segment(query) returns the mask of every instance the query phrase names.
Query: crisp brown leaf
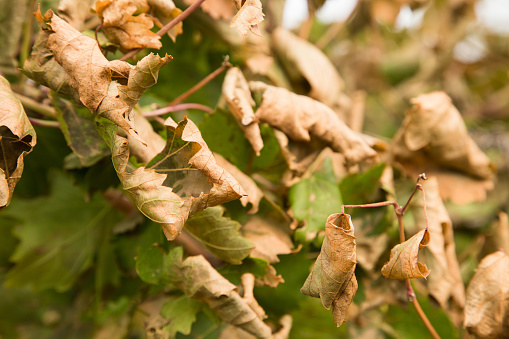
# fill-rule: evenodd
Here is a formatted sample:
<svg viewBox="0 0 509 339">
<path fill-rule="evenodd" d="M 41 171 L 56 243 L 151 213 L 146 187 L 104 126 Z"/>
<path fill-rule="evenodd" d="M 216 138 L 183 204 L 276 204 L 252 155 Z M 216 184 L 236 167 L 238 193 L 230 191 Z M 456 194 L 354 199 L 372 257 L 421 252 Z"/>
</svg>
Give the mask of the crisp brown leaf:
<svg viewBox="0 0 509 339">
<path fill-rule="evenodd" d="M 456 310 L 464 308 L 465 298 L 465 291 L 456 254 L 454 239 L 454 234 L 451 220 L 444 205 L 440 196 L 438 182 L 435 177 L 428 177 L 428 180 L 423 184 L 426 194 L 426 208 L 428 219 L 428 230 L 432 241 L 428 244 L 426 255 L 426 264 L 433 273 L 428 278 L 427 284 L 430 294 L 438 301 L 442 308 L 449 310 L 451 307 Z M 414 203 L 411 210 L 417 227 L 426 227 L 426 221 L 422 201 L 421 199 L 419 203 Z"/>
<path fill-rule="evenodd" d="M 354 297 L 358 287 L 356 278 L 354 274 L 356 263 L 356 245 L 353 226 L 350 215 L 346 214 L 333 214 L 328 217 L 325 228 L 326 234 L 322 246 L 320 254 L 317 259 L 311 272 L 301 289 L 301 293 L 314 297 L 320 298 L 323 306 L 327 309 L 332 308 L 335 323 L 339 326 L 344 322 L 348 309 Z"/>
<path fill-rule="evenodd" d="M 288 254 L 292 253 L 293 245 L 290 235 L 281 228 L 281 223 L 274 222 L 266 218 L 253 217 L 242 227 L 246 238 L 252 242 L 255 246 L 250 255 L 252 257 L 265 259 L 270 263 L 275 263 L 279 262 L 278 254 Z"/>
<path fill-rule="evenodd" d="M 162 47 L 159 36 L 151 30 L 154 25 L 154 18 L 145 13 L 149 8 L 146 0 L 140 0 L 135 2 L 131 0 L 97 0 L 94 5 L 94 9 L 101 20 L 102 24 L 102 30 L 111 42 L 121 47 L 122 51 L 139 48 L 153 48 L 158 49 Z M 133 14 L 142 12 L 136 16 Z"/>
<path fill-rule="evenodd" d="M 0 76 L 0 209 L 2 209 L 10 203 L 14 189 L 22 174 L 25 155 L 31 152 L 36 143 L 36 134 L 25 112 L 21 103 L 11 90 L 9 82 L 4 77 Z"/>
<path fill-rule="evenodd" d="M 327 56 L 319 49 L 311 43 L 282 28 L 276 28 L 273 33 L 273 48 L 279 58 L 283 61 L 282 63 L 290 77 L 294 83 L 306 83 L 305 87 L 310 88 L 309 92 L 305 94 L 321 102 L 335 110 L 340 94 L 344 87 L 344 83 L 338 72 Z"/>
<path fill-rule="evenodd" d="M 248 83 L 240 69 L 236 67 L 232 67 L 227 71 L 222 88 L 222 92 L 230 111 L 235 117 L 244 133 L 245 137 L 249 141 L 257 156 L 263 147 L 263 141 L 260 134 L 260 129 L 252 107 L 256 104 L 252 98 Z"/>
<path fill-rule="evenodd" d="M 464 325 L 469 333 L 480 339 L 498 339 L 509 338 L 509 256 L 502 251 L 498 251 L 485 257 L 480 263 L 477 270 L 468 287 L 466 300 Z"/>
<path fill-rule="evenodd" d="M 478 147 L 470 137 L 460 114 L 453 104 L 449 96 L 443 92 L 434 92 L 421 95 L 411 100 L 413 107 L 407 112 L 402 126 L 394 138 L 393 151 L 396 160 L 402 164 L 411 175 L 425 171 L 428 175 L 436 175 L 438 179 L 442 197 L 449 198 L 455 202 L 460 203 L 476 200 L 481 200 L 485 198 L 485 191 L 493 185 L 493 165 L 488 158 Z M 464 178 L 457 174 L 462 173 Z"/>
<path fill-rule="evenodd" d="M 187 296 L 207 303 L 210 307 L 224 322 L 235 326 L 259 338 L 267 338 L 271 336 L 271 329 L 262 320 L 259 314 L 260 310 L 259 306 L 254 298 L 243 298 L 238 292 L 236 286 L 232 284 L 215 270 L 202 255 L 189 257 L 180 263 L 174 263 L 170 273 L 171 279 L 176 286 L 184 292 Z"/>
<path fill-rule="evenodd" d="M 171 118 L 166 121 L 167 133 L 167 143 L 164 149 L 144 167 L 133 169 L 128 161 L 130 155 L 127 138 L 117 135 L 115 126 L 102 124 L 100 130 L 112 150 L 113 163 L 125 190 L 129 192 L 138 208 L 145 216 L 154 221 L 160 223 L 168 240 L 173 240 L 179 235 L 184 224 L 189 216 L 206 208 L 239 198 L 245 194 L 242 188 L 229 173 L 217 165 L 212 154 L 203 140 L 197 126 L 186 118 L 177 125 Z"/>
<path fill-rule="evenodd" d="M 240 198 L 241 203 L 245 208 L 250 202 L 251 206 L 248 212 L 249 214 L 253 214 L 258 212 L 260 202 L 264 195 L 261 189 L 257 185 L 252 178 L 243 172 L 220 155 L 216 153 L 213 154 L 217 164 L 223 168 L 233 176 L 239 183 L 245 191 L 247 195 Z"/>
<path fill-rule="evenodd" d="M 83 35 L 57 16 L 50 9 L 43 18 L 39 10 L 36 14 L 36 18 L 42 25 L 46 24 L 52 29 L 48 39 L 47 48 L 53 52 L 55 59 L 66 71 L 70 86 L 78 93 L 80 100 L 92 113 L 106 118 L 114 122 L 134 137 L 138 137 L 133 126 L 132 109 L 146 89 L 153 85 L 157 82 L 158 70 L 172 59 L 167 55 L 163 58 L 153 54 L 150 54 L 137 63 L 136 67 L 122 61 L 108 61 L 102 54 L 95 40 Z"/>
<path fill-rule="evenodd" d="M 259 120 L 281 130 L 290 138 L 298 142 L 318 142 L 330 147 L 333 151 L 343 153 L 348 163 L 354 164 L 367 159 L 376 158 L 376 153 L 361 136 L 348 128 L 329 107 L 308 97 L 295 94 L 283 88 L 271 86 L 261 82 L 250 82 L 250 89 L 263 93 L 262 101 L 254 116 Z"/>
<path fill-rule="evenodd" d="M 242 36 L 246 36 L 249 31 L 256 35 L 261 36 L 260 30 L 258 26 L 259 23 L 264 20 L 264 15 L 262 11 L 262 4 L 260 0 L 234 0 L 235 5 L 239 11 L 234 17 L 231 22 L 230 27 L 238 29 L 242 35 Z"/>
<path fill-rule="evenodd" d="M 429 271 L 425 265 L 417 261 L 418 254 L 419 250 L 427 246 L 430 240 L 430 236 L 428 230 L 426 229 L 419 232 L 403 243 L 396 245 L 391 251 L 390 260 L 384 264 L 381 271 L 384 276 L 389 279 L 404 279 L 425 278 L 429 275 Z"/>
</svg>

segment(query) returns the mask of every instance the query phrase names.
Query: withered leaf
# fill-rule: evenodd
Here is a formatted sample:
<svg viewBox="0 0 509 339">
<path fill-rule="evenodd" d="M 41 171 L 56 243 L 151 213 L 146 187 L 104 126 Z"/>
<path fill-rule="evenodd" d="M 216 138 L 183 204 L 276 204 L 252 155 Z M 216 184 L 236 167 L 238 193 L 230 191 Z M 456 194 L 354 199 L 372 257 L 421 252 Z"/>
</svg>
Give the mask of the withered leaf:
<svg viewBox="0 0 509 339">
<path fill-rule="evenodd" d="M 432 240 L 427 247 L 426 260 L 427 265 L 433 273 L 428 278 L 427 284 L 430 293 L 439 303 L 445 310 L 449 309 L 449 301 L 458 309 L 463 309 L 465 300 L 465 291 L 456 254 L 453 229 L 451 220 L 444 205 L 440 196 L 438 182 L 436 177 L 428 177 L 428 180 L 423 184 L 426 194 L 426 210 L 428 218 L 428 231 Z M 411 209 L 417 227 L 426 227 L 426 221 L 422 200 L 413 203 Z"/>
<path fill-rule="evenodd" d="M 258 26 L 259 23 L 264 20 L 264 15 L 262 11 L 262 4 L 260 0 L 246 0 L 242 1 L 238 0 L 234 0 L 235 5 L 239 11 L 234 17 L 231 22 L 230 27 L 238 29 L 243 36 L 246 36 L 249 30 L 256 35 L 261 36 L 260 30 Z"/>
<path fill-rule="evenodd" d="M 82 31 L 86 18 L 91 15 L 90 10 L 90 6 L 93 0 L 60 0 L 58 4 L 57 12 L 62 19 L 63 19 L 73 27 L 79 31 Z"/>
<path fill-rule="evenodd" d="M 131 0 L 97 0 L 93 6 L 102 23 L 102 30 L 111 42 L 121 47 L 122 50 L 127 50 L 139 48 L 153 48 L 158 49 L 162 47 L 159 36 L 151 30 L 154 25 L 154 19 L 145 13 L 135 15 L 135 13 L 146 12 L 149 8 L 146 0 L 143 0 L 135 2 Z"/>
<path fill-rule="evenodd" d="M 480 339 L 509 338 L 509 257 L 502 251 L 498 251 L 485 257 L 480 263 L 477 270 L 468 287 L 466 295 L 465 316 L 464 325 L 467 329 L 469 333 Z"/>
<path fill-rule="evenodd" d="M 139 210 L 151 220 L 160 223 L 168 240 L 173 240 L 179 235 L 184 224 L 188 217 L 206 208 L 239 198 L 245 194 L 242 188 L 230 174 L 215 163 L 214 157 L 203 140 L 199 131 L 192 121 L 186 118 L 177 125 L 171 118 L 166 121 L 167 133 L 167 143 L 164 150 L 151 160 L 147 166 L 134 169 L 128 162 L 130 154 L 127 139 L 117 135 L 115 126 L 103 121 L 100 126 L 100 131 L 111 149 L 114 166 L 125 190 L 130 193 Z"/>
<path fill-rule="evenodd" d="M 209 208 L 190 217 L 186 222 L 185 227 L 191 234 L 201 242 L 215 255 L 219 258 L 227 262 L 234 264 L 241 264 L 243 259 L 248 256 L 253 248 L 253 244 L 247 239 L 242 236 L 239 232 L 241 225 L 236 221 L 230 219 L 223 216 L 224 211 L 220 206 Z"/>
<path fill-rule="evenodd" d="M 382 274 L 389 279 L 402 279 L 425 278 L 429 275 L 429 271 L 425 265 L 417 261 L 418 254 L 419 250 L 427 246 L 430 240 L 430 236 L 428 230 L 426 229 L 419 232 L 403 243 L 397 245 L 391 250 L 390 259 L 389 261 L 385 263 L 381 270 Z"/>
<path fill-rule="evenodd" d="M 59 93 L 67 95 L 76 102 L 79 103 L 80 99 L 78 94 L 69 84 L 69 80 L 65 70 L 55 59 L 51 51 L 46 48 L 51 31 L 45 30 L 40 30 L 37 36 L 30 56 L 24 63 L 22 71 L 26 76 L 40 84 L 46 86 Z"/>
<path fill-rule="evenodd" d="M 281 130 L 293 140 L 309 142 L 312 135 L 334 151 L 343 153 L 348 163 L 357 163 L 363 160 L 374 158 L 376 153 L 361 136 L 348 128 L 331 109 L 322 103 L 305 96 L 295 94 L 283 88 L 271 86 L 261 82 L 250 82 L 251 90 L 263 93 L 262 101 L 254 116 L 259 120 Z"/>
<path fill-rule="evenodd" d="M 222 92 L 230 111 L 238 122 L 246 138 L 250 143 L 254 150 L 256 155 L 260 155 L 260 151 L 263 147 L 263 141 L 261 137 L 259 125 L 252 108 L 255 104 L 254 100 L 252 98 L 248 83 L 240 69 L 236 67 L 232 67 L 227 71 L 222 88 Z"/>
<path fill-rule="evenodd" d="M 9 82 L 4 77 L 0 76 L 0 210 L 9 204 L 15 187 L 22 175 L 25 155 L 31 152 L 36 143 L 36 134 L 25 112 L 21 103 L 11 90 Z"/>
<path fill-rule="evenodd" d="M 136 67 L 122 61 L 108 61 L 102 54 L 95 40 L 83 35 L 57 16 L 50 9 L 43 18 L 40 12 L 36 12 L 36 17 L 42 25 L 47 24 L 51 29 L 47 44 L 47 48 L 53 52 L 55 59 L 66 71 L 70 86 L 78 93 L 80 100 L 92 113 L 109 119 L 133 136 L 137 137 L 132 121 L 132 109 L 146 89 L 153 85 L 157 82 L 158 70 L 166 64 L 171 59 L 168 55 L 163 58 L 153 54 L 148 55 L 139 62 Z"/>
<path fill-rule="evenodd" d="M 458 203 L 483 200 L 485 196 L 485 191 L 493 185 L 493 165 L 486 155 L 482 152 L 470 137 L 464 122 L 459 112 L 454 106 L 450 97 L 445 92 L 433 92 L 428 94 L 423 94 L 411 100 L 412 108 L 406 112 L 406 116 L 400 129 L 394 137 L 393 152 L 397 161 L 401 163 L 410 174 L 421 173 L 425 171 L 428 175 L 433 174 L 437 176 L 442 197 L 449 198 Z M 463 174 L 463 179 L 458 173 Z"/>
<path fill-rule="evenodd" d="M 339 326 L 344 322 L 349 307 L 357 290 L 358 284 L 354 274 L 356 263 L 356 245 L 353 225 L 351 221 L 351 216 L 347 214 L 333 214 L 328 217 L 325 228 L 326 234 L 322 246 L 320 254 L 317 259 L 311 272 L 300 291 L 304 294 L 314 297 L 320 298 L 323 306 L 327 309 L 332 308 L 335 323 Z"/>
<path fill-rule="evenodd" d="M 272 35 L 273 40 L 272 43 L 274 50 L 279 58 L 283 61 L 282 63 L 293 82 L 298 84 L 299 83 L 305 82 L 304 88 L 310 88 L 310 91 L 306 94 L 332 108 L 334 107 L 344 86 L 343 81 L 338 72 L 327 56 L 319 49 L 311 43 L 282 28 L 276 28 Z"/>
<path fill-rule="evenodd" d="M 281 224 L 266 218 L 253 217 L 242 227 L 246 238 L 252 242 L 255 246 L 251 253 L 251 257 L 266 259 L 270 263 L 275 263 L 279 262 L 278 254 L 288 254 L 292 253 L 293 243 L 289 234 L 282 229 Z"/>
<path fill-rule="evenodd" d="M 227 20 L 232 18 L 235 14 L 236 10 L 234 3 L 230 0 L 208 0 L 204 2 L 200 6 L 204 12 L 208 13 L 213 19 L 223 19 Z M 190 5 L 197 0 L 184 0 L 185 3 Z"/>
<path fill-rule="evenodd" d="M 174 259 L 169 268 L 169 274 L 173 284 L 184 292 L 187 296 L 207 303 L 214 312 L 226 323 L 236 326 L 253 335 L 259 338 L 267 338 L 271 336 L 271 329 L 262 320 L 257 313 L 239 294 L 235 285 L 232 284 L 215 270 L 202 255 L 189 257 L 182 262 L 182 252 L 179 247 L 173 254 Z"/>
</svg>

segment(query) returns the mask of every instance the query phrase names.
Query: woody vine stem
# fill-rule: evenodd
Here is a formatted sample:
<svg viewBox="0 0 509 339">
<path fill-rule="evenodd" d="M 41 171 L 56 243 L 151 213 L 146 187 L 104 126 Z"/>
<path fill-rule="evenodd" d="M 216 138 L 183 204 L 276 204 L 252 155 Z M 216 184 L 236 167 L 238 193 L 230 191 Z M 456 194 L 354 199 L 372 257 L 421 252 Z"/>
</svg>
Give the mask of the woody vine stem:
<svg viewBox="0 0 509 339">
<path fill-rule="evenodd" d="M 423 188 L 419 181 L 422 180 L 428 180 L 424 172 L 418 176 L 417 182 L 406 204 L 402 208 L 396 201 L 385 201 L 376 203 L 356 205 L 341 205 L 341 213 L 344 214 L 344 208 L 357 208 L 380 207 L 388 206 L 392 205 L 398 220 L 400 243 L 405 242 L 405 238 L 403 222 L 403 216 L 416 192 L 419 190 L 422 192 L 424 213 L 426 224 L 426 229 L 428 229 L 428 219 L 426 210 L 425 193 Z M 405 279 L 408 299 L 414 306 L 419 316 L 434 339 L 440 339 L 440 337 L 423 311 L 416 297 L 410 282 L 410 279 Z"/>
</svg>

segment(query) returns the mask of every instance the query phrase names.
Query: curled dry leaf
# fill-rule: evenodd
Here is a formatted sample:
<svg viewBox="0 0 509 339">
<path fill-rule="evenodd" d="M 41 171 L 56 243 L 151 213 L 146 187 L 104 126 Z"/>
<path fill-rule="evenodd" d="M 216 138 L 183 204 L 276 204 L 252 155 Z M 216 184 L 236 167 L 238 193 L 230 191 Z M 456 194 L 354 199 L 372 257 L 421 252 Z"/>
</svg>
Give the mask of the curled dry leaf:
<svg viewBox="0 0 509 339">
<path fill-rule="evenodd" d="M 320 254 L 317 259 L 311 272 L 300 291 L 304 294 L 314 297 L 320 298 L 323 306 L 327 309 L 332 308 L 335 323 L 339 326 L 344 322 L 348 309 L 355 295 L 358 286 L 356 278 L 354 274 L 356 263 L 356 245 L 353 225 L 351 221 L 351 216 L 347 214 L 333 214 L 328 217 L 325 228 L 326 234 L 322 246 Z"/>
<path fill-rule="evenodd" d="M 275 263 L 279 262 L 278 254 L 288 254 L 292 253 L 293 243 L 288 233 L 281 229 L 281 223 L 277 223 L 265 218 L 253 217 L 243 226 L 244 236 L 256 246 L 251 253 L 251 257 L 266 259 L 270 263 Z"/>
<path fill-rule="evenodd" d="M 231 22 L 230 27 L 238 29 L 242 35 L 242 36 L 246 36 L 249 30 L 256 35 L 261 36 L 260 30 L 258 26 L 259 23 L 264 20 L 264 15 L 262 11 L 262 4 L 260 0 L 233 0 L 236 6 L 239 11 L 234 17 Z"/>
<path fill-rule="evenodd" d="M 159 36 L 150 30 L 154 27 L 154 18 L 145 13 L 149 8 L 146 0 L 140 0 L 136 1 L 128 0 L 97 0 L 94 5 L 94 9 L 101 20 L 102 24 L 102 30 L 111 42 L 121 47 L 122 51 L 139 48 L 153 48 L 158 49 L 162 47 Z M 134 13 L 142 13 L 135 16 Z"/>
<path fill-rule="evenodd" d="M 428 230 L 433 241 L 428 244 L 426 255 L 426 264 L 433 273 L 428 278 L 427 284 L 430 294 L 438 301 L 442 308 L 446 310 L 451 308 L 455 310 L 463 309 L 465 301 L 465 294 L 464 285 L 461 277 L 459 265 L 456 255 L 452 223 L 440 196 L 438 182 L 436 177 L 428 177 L 428 179 L 423 185 L 426 192 L 426 208 L 428 219 Z M 414 203 L 411 210 L 417 227 L 426 227 L 426 222 L 422 200 L 418 203 Z"/>
<path fill-rule="evenodd" d="M 430 272 L 425 265 L 417 261 L 418 254 L 419 250 L 427 246 L 430 240 L 430 236 L 428 230 L 426 229 L 419 232 L 403 243 L 396 245 L 391 251 L 389 261 L 385 263 L 381 270 L 382 274 L 389 279 L 403 279 L 426 278 Z"/>
<path fill-rule="evenodd" d="M 260 151 L 263 147 L 263 141 L 261 137 L 259 125 L 252 108 L 255 104 L 254 100 L 252 98 L 248 83 L 240 69 L 236 67 L 232 67 L 227 71 L 222 88 L 222 92 L 230 111 L 235 117 L 244 133 L 245 137 L 250 143 L 254 150 L 256 155 L 260 155 Z"/>
<path fill-rule="evenodd" d="M 0 210 L 9 204 L 15 187 L 22 175 L 25 155 L 31 152 L 36 143 L 36 134 L 25 112 L 21 103 L 11 90 L 9 82 L 4 77 L 0 76 Z"/>
<path fill-rule="evenodd" d="M 233 176 L 239 183 L 245 191 L 247 195 L 240 198 L 241 203 L 245 208 L 250 202 L 251 206 L 248 212 L 249 214 L 253 214 L 258 212 L 260 202 L 264 195 L 261 189 L 257 185 L 251 177 L 247 175 L 219 154 L 213 153 L 217 164 L 223 168 Z"/>
<path fill-rule="evenodd" d="M 43 18 L 40 11 L 36 12 L 36 18 L 42 25 L 47 24 L 51 29 L 46 47 L 53 52 L 55 59 L 64 69 L 67 74 L 70 86 L 78 93 L 80 100 L 92 113 L 109 119 L 134 137 L 138 137 L 133 126 L 132 108 L 136 105 L 144 91 L 156 83 L 159 69 L 172 59 L 167 55 L 163 58 L 151 53 L 140 61 L 136 67 L 122 61 L 108 61 L 101 52 L 95 40 L 80 33 L 49 10 Z"/>
<path fill-rule="evenodd" d="M 464 325 L 469 333 L 480 339 L 498 339 L 509 338 L 509 257 L 502 251 L 498 251 L 485 257 L 480 263 L 477 270 L 468 287 L 466 300 Z"/>
<path fill-rule="evenodd" d="M 311 88 L 307 95 L 334 109 L 338 101 L 339 95 L 343 89 L 344 85 L 343 81 L 338 72 L 329 59 L 323 52 L 311 43 L 282 28 L 276 28 L 272 35 L 273 40 L 272 42 L 273 48 L 279 58 L 283 61 L 282 63 L 290 77 L 294 83 L 307 83 L 302 87 Z"/>
<path fill-rule="evenodd" d="M 151 220 L 160 223 L 168 240 L 173 240 L 179 235 L 184 224 L 188 217 L 206 208 L 239 198 L 245 194 L 242 188 L 231 175 L 215 163 L 214 157 L 203 140 L 197 127 L 186 118 L 178 124 L 169 119 L 166 121 L 167 133 L 167 143 L 164 149 L 145 167 L 134 169 L 128 162 L 130 154 L 127 139 L 116 134 L 116 126 L 105 123 L 101 123 L 100 130 L 111 149 L 114 166 L 125 190 L 129 192 L 140 211 Z"/>
<path fill-rule="evenodd" d="M 281 130 L 290 138 L 296 141 L 309 142 L 316 139 L 336 152 L 343 153 L 348 163 L 355 163 L 376 157 L 376 153 L 361 136 L 348 128 L 329 107 L 308 97 L 295 94 L 283 88 L 271 86 L 261 82 L 250 82 L 250 89 L 263 93 L 262 101 L 254 116 L 259 120 Z"/>
<path fill-rule="evenodd" d="M 427 94 L 421 95 L 411 100 L 413 107 L 407 112 L 402 126 L 394 138 L 393 151 L 396 161 L 400 162 L 411 174 L 426 172 L 428 174 L 435 174 L 438 179 L 442 197 L 449 198 L 458 203 L 481 200 L 485 199 L 485 191 L 492 187 L 493 165 L 488 158 L 478 147 L 470 137 L 460 114 L 453 104 L 450 97 L 443 92 L 434 92 Z M 463 179 L 459 174 L 463 174 Z"/>
<path fill-rule="evenodd" d="M 173 263 L 169 273 L 172 281 L 176 287 L 182 290 L 187 296 L 207 303 L 214 312 L 226 323 L 236 326 L 253 335 L 259 338 L 269 338 L 271 335 L 271 329 L 262 320 L 256 311 L 240 296 L 235 285 L 232 284 L 215 270 L 202 255 L 189 257 L 182 262 L 180 251 L 180 257 Z M 250 299 L 250 303 L 254 302 Z"/>
</svg>

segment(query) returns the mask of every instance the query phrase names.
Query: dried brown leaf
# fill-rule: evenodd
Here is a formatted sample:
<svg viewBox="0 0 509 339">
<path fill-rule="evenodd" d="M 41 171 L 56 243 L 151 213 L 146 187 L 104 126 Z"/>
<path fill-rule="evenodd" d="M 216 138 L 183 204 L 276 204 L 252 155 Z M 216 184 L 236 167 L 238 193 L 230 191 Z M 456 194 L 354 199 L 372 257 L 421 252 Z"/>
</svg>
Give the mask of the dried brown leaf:
<svg viewBox="0 0 509 339">
<path fill-rule="evenodd" d="M 245 208 L 250 202 L 251 206 L 248 212 L 249 214 L 253 214 L 258 212 L 260 202 L 264 195 L 260 188 L 257 185 L 251 177 L 247 175 L 220 155 L 216 153 L 213 154 L 217 164 L 223 168 L 232 175 L 243 188 L 247 195 L 240 198 L 241 203 Z"/>
<path fill-rule="evenodd" d="M 456 254 L 454 239 L 454 234 L 451 220 L 440 197 L 438 181 L 435 177 L 428 177 L 428 180 L 423 184 L 426 194 L 426 208 L 428 219 L 428 230 L 432 241 L 428 244 L 426 255 L 426 264 L 433 273 L 428 278 L 427 284 L 430 294 L 438 301 L 442 308 L 447 309 L 453 308 L 456 310 L 464 308 L 465 299 L 465 291 Z M 426 222 L 422 200 L 418 203 L 414 203 L 412 207 L 412 212 L 417 227 L 426 227 Z"/>
<path fill-rule="evenodd" d="M 47 48 L 53 52 L 55 59 L 66 71 L 70 85 L 78 94 L 81 101 L 92 113 L 109 119 L 133 136 L 138 138 L 133 125 L 132 109 L 146 89 L 153 85 L 157 82 L 158 70 L 172 59 L 167 55 L 163 58 L 151 53 L 140 61 L 136 67 L 122 61 L 108 61 L 101 52 L 95 40 L 83 35 L 57 16 L 50 10 L 43 16 L 38 11 L 36 17 L 42 25 L 46 24 L 50 26 L 52 32 L 48 39 Z"/>
<path fill-rule="evenodd" d="M 356 263 L 356 245 L 353 226 L 350 215 L 344 214 L 333 214 L 328 217 L 325 228 L 326 233 L 320 254 L 316 261 L 312 270 L 301 289 L 301 293 L 314 297 L 320 298 L 323 306 L 327 309 L 332 308 L 335 323 L 339 326 L 344 322 L 348 309 L 354 297 L 358 287 L 356 278 L 354 274 Z"/>
<path fill-rule="evenodd" d="M 335 67 L 324 53 L 310 42 L 300 38 L 291 32 L 282 28 L 276 28 L 272 34 L 273 39 L 272 43 L 274 50 L 279 58 L 283 61 L 282 63 L 293 82 L 298 83 L 306 82 L 306 87 L 311 87 L 310 91 L 306 94 L 312 98 L 317 100 L 334 109 L 338 101 L 339 95 L 344 87 L 343 81 Z"/>
<path fill-rule="evenodd" d="M 248 83 L 240 69 L 236 67 L 232 67 L 227 71 L 222 88 L 222 92 L 230 111 L 235 117 L 244 133 L 245 137 L 249 141 L 257 156 L 263 147 L 263 141 L 260 134 L 260 129 L 252 107 L 256 104 L 252 98 Z"/>
<path fill-rule="evenodd" d="M 232 20 L 230 26 L 230 27 L 238 29 L 242 35 L 242 36 L 246 36 L 249 30 L 256 35 L 261 36 L 260 30 L 258 26 L 259 23 L 264 20 L 264 15 L 262 11 L 262 4 L 260 0 L 243 0 L 241 5 L 241 1 L 234 1 L 237 8 L 239 10 Z"/>
<path fill-rule="evenodd" d="M 127 50 L 139 48 L 153 48 L 158 49 L 162 47 L 159 36 L 150 30 L 154 27 L 154 18 L 145 13 L 149 8 L 146 0 L 140 0 L 136 1 L 128 0 L 97 0 L 94 5 L 94 9 L 101 20 L 102 24 L 102 30 L 111 42 L 121 47 L 122 50 Z M 137 16 L 134 14 L 142 12 Z"/>
<path fill-rule="evenodd" d="M 425 278 L 429 275 L 429 271 L 425 265 L 417 261 L 418 254 L 419 250 L 427 246 L 430 240 L 430 236 L 428 230 L 426 229 L 419 232 L 403 243 L 396 245 L 391 251 L 390 260 L 384 264 L 381 271 L 384 276 L 389 279 L 404 279 Z"/>
<path fill-rule="evenodd" d="M 271 329 L 262 320 L 255 310 L 254 311 L 244 298 L 240 296 L 235 285 L 232 284 L 215 270 L 202 255 L 189 257 L 181 263 L 175 263 L 170 273 L 172 279 L 177 287 L 183 291 L 189 297 L 200 300 L 207 303 L 210 307 L 224 322 L 235 326 L 259 338 L 267 338 L 271 336 Z"/>
<path fill-rule="evenodd" d="M 485 189 L 492 185 L 493 165 L 488 158 L 478 147 L 470 137 L 460 114 L 453 104 L 449 96 L 443 92 L 434 92 L 427 94 L 421 95 L 411 100 L 413 107 L 407 112 L 402 126 L 394 138 L 393 151 L 396 160 L 401 163 L 410 173 L 425 171 L 428 175 L 436 172 L 439 180 L 442 197 L 446 196 L 457 202 L 465 202 L 467 197 L 479 199 L 485 197 Z M 456 172 L 448 176 L 456 177 L 458 172 L 468 177 L 462 181 L 467 181 L 472 184 L 461 185 L 461 189 L 450 187 L 460 183 L 456 180 L 443 180 L 439 177 L 444 175 L 445 170 Z M 449 185 L 442 188 L 442 182 Z"/>
<path fill-rule="evenodd" d="M 246 238 L 252 242 L 255 246 L 250 255 L 252 257 L 265 259 L 270 263 L 275 263 L 279 262 L 278 254 L 288 254 L 292 253 L 293 243 L 288 233 L 281 229 L 281 224 L 277 223 L 265 218 L 253 217 L 242 227 Z"/>
<path fill-rule="evenodd" d="M 493 222 L 491 226 L 490 233 L 486 236 L 486 240 L 481 253 L 487 254 L 488 253 L 492 253 L 498 249 L 502 249 L 505 253 L 509 253 L 509 220 L 508 215 L 504 212 L 500 211 L 498 214 L 498 219 Z"/>
<path fill-rule="evenodd" d="M 21 103 L 11 90 L 9 82 L 4 77 L 0 76 L 0 210 L 9 204 L 15 187 L 22 175 L 25 155 L 31 152 L 36 143 L 36 134 L 25 112 Z"/>
<path fill-rule="evenodd" d="M 498 251 L 485 257 L 480 263 L 475 274 L 468 287 L 466 300 L 464 325 L 469 333 L 480 339 L 496 339 L 509 338 L 509 257 L 502 251 Z"/>
<path fill-rule="evenodd" d="M 354 164 L 367 159 L 376 158 L 376 153 L 365 141 L 361 136 L 348 128 L 329 107 L 308 97 L 295 94 L 285 89 L 268 85 L 261 82 L 250 82 L 250 89 L 263 93 L 262 101 L 255 115 L 261 122 L 265 122 L 276 128 L 280 129 L 294 141 L 309 142 L 315 139 L 336 152 L 343 153 L 348 163 Z"/>
<path fill-rule="evenodd" d="M 212 154 L 203 140 L 197 127 L 186 118 L 178 124 L 169 119 L 166 121 L 167 133 L 167 144 L 161 152 L 144 167 L 133 169 L 128 161 L 130 155 L 127 139 L 116 134 L 115 126 L 103 125 L 101 129 L 103 136 L 112 149 L 112 155 L 115 168 L 125 190 L 129 192 L 138 208 L 145 216 L 154 221 L 160 223 L 168 240 L 173 240 L 179 235 L 186 219 L 191 215 L 209 207 L 239 198 L 245 194 L 242 188 L 229 173 L 217 165 Z"/>
</svg>

